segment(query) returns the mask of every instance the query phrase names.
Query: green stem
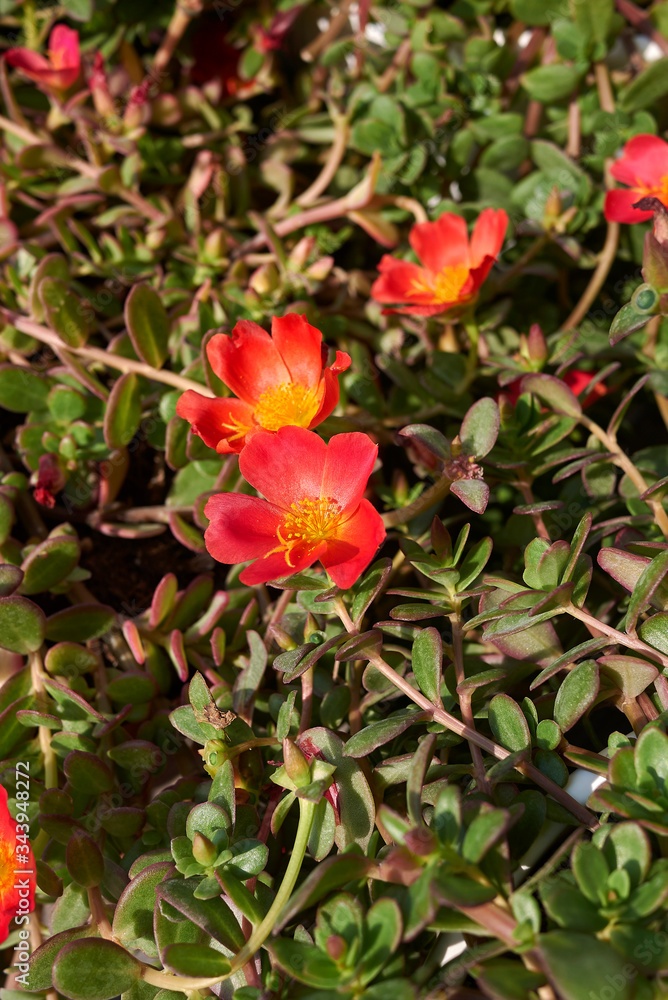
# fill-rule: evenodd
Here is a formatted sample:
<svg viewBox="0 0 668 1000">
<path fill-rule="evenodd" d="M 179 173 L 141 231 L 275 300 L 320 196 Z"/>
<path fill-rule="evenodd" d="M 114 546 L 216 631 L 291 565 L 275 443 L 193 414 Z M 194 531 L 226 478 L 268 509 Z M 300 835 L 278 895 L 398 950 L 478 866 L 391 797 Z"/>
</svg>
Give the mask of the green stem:
<svg viewBox="0 0 668 1000">
<path fill-rule="evenodd" d="M 230 972 L 223 976 L 211 978 L 180 977 L 145 966 L 141 975 L 149 984 L 186 993 L 191 990 L 213 986 L 229 978 L 245 965 L 255 954 L 272 932 L 279 915 L 292 893 L 298 877 L 306 851 L 314 819 L 316 804 L 304 799 L 299 799 L 300 813 L 298 827 L 289 863 L 277 894 L 269 910 L 263 920 L 255 929 L 246 944 L 232 960 Z"/>
<path fill-rule="evenodd" d="M 406 506 L 382 515 L 383 522 L 386 528 L 391 528 L 406 523 L 431 508 L 444 499 L 449 492 L 452 480 L 446 477 L 442 477 L 414 501 Z"/>
<path fill-rule="evenodd" d="M 36 5 L 35 0 L 24 0 L 23 9 L 23 26 L 26 44 L 29 49 L 38 49 L 39 35 L 36 20 Z"/>
</svg>

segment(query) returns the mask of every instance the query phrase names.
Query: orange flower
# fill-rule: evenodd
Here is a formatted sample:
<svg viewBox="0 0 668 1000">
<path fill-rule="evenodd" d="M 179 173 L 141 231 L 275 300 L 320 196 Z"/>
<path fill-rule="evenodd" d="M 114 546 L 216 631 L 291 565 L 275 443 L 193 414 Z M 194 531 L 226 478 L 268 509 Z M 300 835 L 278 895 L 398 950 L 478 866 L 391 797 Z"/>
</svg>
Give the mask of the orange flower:
<svg viewBox="0 0 668 1000">
<path fill-rule="evenodd" d="M 51 32 L 47 57 L 24 47 L 10 48 L 5 54 L 6 61 L 47 90 L 61 92 L 70 88 L 76 81 L 80 73 L 81 63 L 78 32 L 59 23 Z"/>
<path fill-rule="evenodd" d="M 483 283 L 496 260 L 504 240 L 509 218 L 503 210 L 485 209 L 477 219 L 470 241 L 465 220 L 455 213 L 444 213 L 436 221 L 417 224 L 411 228 L 409 242 L 423 266 L 384 255 L 379 265 L 380 276 L 374 283 L 371 290 L 372 297 L 383 303 L 403 303 L 402 307 L 383 310 L 387 313 L 404 313 L 429 316 L 445 312 L 457 307 L 462 308 L 474 302 Z"/>
<path fill-rule="evenodd" d="M 312 429 L 331 413 L 339 399 L 338 375 L 350 366 L 349 354 L 337 351 L 334 365 L 323 366 L 322 334 L 301 316 L 292 313 L 282 317 L 273 317 L 271 336 L 255 323 L 243 320 L 237 323 L 231 335 L 217 334 L 207 343 L 207 355 L 215 374 L 239 397 L 211 399 L 189 389 L 179 398 L 176 413 L 191 423 L 193 432 L 199 435 L 206 444 L 221 453 L 240 453 L 245 444 L 247 436 L 259 430 L 275 432 L 285 425 Z"/>
<path fill-rule="evenodd" d="M 611 166 L 611 174 L 615 179 L 628 186 L 607 191 L 605 197 L 604 212 L 606 220 L 622 223 L 633 223 L 646 221 L 652 218 L 653 212 L 640 210 L 633 207 L 635 203 L 646 197 L 656 197 L 668 208 L 668 143 L 656 136 L 649 134 L 636 135 L 625 144 L 622 156 Z"/>
<path fill-rule="evenodd" d="M 0 943 L 4 942 L 14 928 L 9 926 L 15 918 L 32 912 L 35 905 L 36 871 L 35 860 L 27 836 L 27 824 L 17 824 L 10 814 L 7 804 L 7 791 L 0 785 Z"/>
</svg>

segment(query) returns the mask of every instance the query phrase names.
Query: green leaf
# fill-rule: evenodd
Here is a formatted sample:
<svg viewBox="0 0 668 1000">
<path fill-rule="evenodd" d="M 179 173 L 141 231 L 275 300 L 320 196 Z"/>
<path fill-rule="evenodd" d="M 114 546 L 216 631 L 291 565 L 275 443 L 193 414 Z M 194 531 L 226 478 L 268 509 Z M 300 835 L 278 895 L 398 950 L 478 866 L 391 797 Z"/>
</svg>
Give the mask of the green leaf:
<svg viewBox="0 0 668 1000">
<path fill-rule="evenodd" d="M 103 429 L 105 440 L 109 448 L 118 449 L 125 447 L 133 438 L 138 428 L 141 418 L 141 397 L 139 380 L 136 374 L 131 372 L 121 375 L 114 385 L 105 409 Z"/>
<path fill-rule="evenodd" d="M 358 628 L 366 611 L 376 597 L 382 590 L 385 582 L 389 575 L 392 568 L 392 561 L 388 558 L 383 558 L 373 564 L 356 587 L 355 594 L 351 607 L 351 617 Z"/>
<path fill-rule="evenodd" d="M 547 6 L 543 0 L 511 0 L 510 8 L 514 18 L 529 25 L 550 25 L 556 18 L 569 16 L 569 7 L 568 0 L 555 0 L 554 4 Z"/>
<path fill-rule="evenodd" d="M 0 365 L 0 407 L 15 413 L 25 413 L 29 411 L 45 409 L 51 383 L 45 378 L 36 374 L 29 369 L 14 367 L 10 365 Z"/>
<path fill-rule="evenodd" d="M 361 953 L 361 962 L 356 975 L 359 980 L 364 986 L 377 976 L 401 942 L 403 924 L 399 907 L 396 901 L 390 898 L 380 898 L 370 909 L 365 917 Z"/>
<path fill-rule="evenodd" d="M 75 829 L 67 844 L 66 857 L 67 869 L 74 882 L 84 888 L 91 888 L 100 884 L 104 876 L 104 861 L 99 847 L 90 835 L 84 831 Z"/>
<path fill-rule="evenodd" d="M 636 309 L 632 301 L 623 306 L 616 314 L 613 319 L 609 333 L 610 344 L 614 346 L 627 336 L 645 327 L 651 318 L 651 313 L 643 311 L 643 312 Z"/>
<path fill-rule="evenodd" d="M 275 930 L 279 930 L 292 921 L 299 912 L 310 907 L 333 891 L 348 883 L 364 879 L 375 866 L 371 859 L 355 854 L 350 853 L 336 855 L 320 862 L 295 891 L 279 915 Z"/>
<path fill-rule="evenodd" d="M 83 642 L 105 635 L 113 626 L 116 622 L 116 613 L 113 608 L 102 604 L 92 603 L 78 605 L 55 613 L 46 620 L 46 638 L 55 642 L 66 641 Z"/>
<path fill-rule="evenodd" d="M 68 15 L 73 19 L 82 22 L 87 22 L 91 20 L 94 10 L 94 0 L 63 0 L 63 5 L 66 10 Z"/>
<path fill-rule="evenodd" d="M 510 820 L 510 814 L 504 809 L 490 809 L 479 814 L 467 829 L 462 846 L 462 855 L 464 859 L 472 864 L 478 864 L 487 852 L 500 838 L 508 827 Z"/>
<path fill-rule="evenodd" d="M 42 323 L 44 316 L 39 291 L 42 280 L 46 277 L 55 277 L 67 282 L 70 276 L 68 261 L 62 254 L 53 253 L 47 255 L 40 260 L 33 274 L 30 289 L 30 310 L 33 317 L 36 321 Z"/>
<path fill-rule="evenodd" d="M 608 677 L 627 699 L 635 698 L 640 694 L 652 683 L 658 674 L 658 669 L 646 660 L 642 660 L 636 657 L 613 654 L 599 657 L 598 662 L 604 677 Z"/>
<path fill-rule="evenodd" d="M 204 802 L 196 805 L 191 809 L 187 819 L 186 832 L 191 841 L 197 831 L 213 841 L 217 832 L 221 830 L 229 830 L 231 825 L 230 818 L 223 808 L 211 802 Z"/>
<path fill-rule="evenodd" d="M 167 946 L 164 951 L 164 961 L 167 967 L 179 975 L 198 977 L 222 977 L 228 974 L 231 967 L 229 959 L 219 951 L 203 944 L 176 943 Z"/>
<path fill-rule="evenodd" d="M 552 64 L 535 68 L 524 74 L 521 78 L 522 85 L 532 99 L 548 104 L 561 100 L 571 95 L 578 85 L 582 76 L 582 70 L 575 66 L 569 66 L 562 64 Z"/>
<path fill-rule="evenodd" d="M 152 958 L 158 958 L 158 950 L 155 944 L 153 922 L 157 887 L 172 867 L 172 862 L 160 862 L 145 867 L 131 880 L 122 893 L 116 906 L 113 922 L 113 932 L 116 938 L 130 949 L 143 951 Z"/>
<path fill-rule="evenodd" d="M 659 789 L 663 789 L 668 779 L 668 735 L 656 726 L 652 725 L 645 727 L 639 736 L 635 748 L 634 756 L 636 771 L 639 776 L 648 775 Z"/>
<path fill-rule="evenodd" d="M 423 628 L 417 635 L 412 646 L 412 669 L 421 692 L 434 703 L 440 705 L 441 676 L 443 656 L 442 641 L 439 631 L 433 627 Z"/>
<path fill-rule="evenodd" d="M 46 631 L 46 619 L 41 609 L 31 601 L 23 597 L 13 595 L 0 599 L 0 647 L 21 654 L 32 652 L 40 648 L 44 640 Z"/>
<path fill-rule="evenodd" d="M 43 277 L 39 287 L 39 294 L 45 318 L 48 324 L 60 337 L 67 346 L 77 348 L 85 344 L 89 334 L 89 316 L 92 311 L 92 307 L 69 290 L 66 282 L 56 277 Z"/>
<path fill-rule="evenodd" d="M 24 578 L 20 587 L 21 594 L 29 596 L 49 590 L 64 580 L 78 563 L 80 554 L 79 540 L 67 533 L 46 539 L 34 548 L 22 563 Z"/>
<path fill-rule="evenodd" d="M 638 628 L 638 633 L 642 640 L 660 651 L 668 654 L 668 613 L 659 613 L 645 620 Z"/>
<path fill-rule="evenodd" d="M 621 93 L 620 98 L 623 111 L 636 111 L 649 107 L 668 93 L 668 58 L 664 57 L 652 63 L 638 75 L 631 82 Z"/>
<path fill-rule="evenodd" d="M 125 302 L 125 323 L 137 355 L 148 364 L 155 368 L 160 368 L 166 359 L 168 352 L 169 324 L 168 317 L 159 295 L 152 287 L 144 283 L 140 283 L 133 286 Z"/>
<path fill-rule="evenodd" d="M 579 842 L 572 853 L 571 864 L 578 886 L 587 899 L 596 905 L 605 904 L 607 896 L 606 884 L 610 870 L 602 850 L 590 842 Z"/>
<path fill-rule="evenodd" d="M 599 692 L 599 679 L 598 666 L 594 660 L 585 660 L 570 671 L 562 683 L 556 695 L 554 706 L 554 718 L 563 732 L 568 731 L 586 712 L 593 704 Z"/>
<path fill-rule="evenodd" d="M 191 878 L 182 880 L 171 879 L 158 885 L 156 889 L 158 897 L 165 900 L 188 919 L 196 924 L 209 935 L 234 952 L 238 952 L 243 946 L 246 940 L 235 916 L 220 895 L 220 887 L 217 897 L 204 900 L 195 897 L 194 892 L 201 880 Z"/>
<path fill-rule="evenodd" d="M 94 754 L 81 751 L 73 751 L 67 755 L 63 765 L 63 769 L 69 783 L 74 789 L 91 794 L 102 794 L 110 791 L 114 786 L 113 776 L 107 765 Z"/>
<path fill-rule="evenodd" d="M 366 851 L 374 828 L 375 812 L 375 803 L 367 780 L 358 762 L 345 754 L 343 742 L 335 735 L 319 726 L 303 732 L 298 743 L 302 748 L 311 752 L 319 750 L 326 762 L 337 767 L 334 778 L 339 794 L 339 808 L 341 821 L 336 828 L 336 843 L 341 851 L 355 843 Z"/>
<path fill-rule="evenodd" d="M 387 718 L 372 724 L 351 737 L 346 743 L 343 752 L 346 757 L 366 757 L 375 749 L 392 740 L 405 731 L 413 724 L 425 717 L 425 712 L 417 708 L 406 708 L 393 713 Z"/>
<path fill-rule="evenodd" d="M 465 416 L 460 429 L 460 437 L 464 453 L 478 457 L 484 457 L 490 452 L 496 442 L 500 425 L 500 417 L 497 403 L 491 397 L 483 397 L 470 407 Z"/>
<path fill-rule="evenodd" d="M 633 589 L 629 603 L 626 619 L 626 632 L 633 632 L 639 615 L 652 600 L 668 572 L 668 549 L 658 553 L 645 568 L 638 579 Z M 663 601 L 660 606 L 664 607 Z"/>
<path fill-rule="evenodd" d="M 211 726 L 206 731 L 196 720 L 192 706 L 186 705 L 173 710 L 169 716 L 171 722 L 174 727 L 186 737 L 202 745 L 206 744 L 209 739 L 215 738 L 216 732 Z"/>
<path fill-rule="evenodd" d="M 520 706 L 509 696 L 505 694 L 497 694 L 490 703 L 488 720 L 495 740 L 507 749 L 513 752 L 531 749 L 531 736 L 528 724 Z"/>
<path fill-rule="evenodd" d="M 489 486 L 481 479 L 462 479 L 453 482 L 450 488 L 450 492 L 457 496 L 468 508 L 481 515 L 486 509 L 489 497 Z"/>
<path fill-rule="evenodd" d="M 96 936 L 97 932 L 95 927 L 87 924 L 82 926 L 65 930 L 51 936 L 30 955 L 28 978 L 26 985 L 29 990 L 38 992 L 52 988 L 53 982 L 53 968 L 56 957 L 63 946 L 68 943 L 82 938 Z"/>
<path fill-rule="evenodd" d="M 577 398 L 566 384 L 561 380 L 553 376 L 536 373 L 522 377 L 521 388 L 521 393 L 532 393 L 549 406 L 555 413 L 570 417 L 577 418 L 581 415 L 582 410 Z M 559 67 L 541 67 L 538 69 L 550 69 Z"/>
<path fill-rule="evenodd" d="M 590 934 L 559 930 L 540 935 L 538 939 L 539 947 L 550 979 L 556 986 L 560 996 L 567 1000 L 591 1000 L 592 993 L 597 996 L 601 993 L 603 971 L 607 983 L 614 984 L 615 1000 L 631 1000 L 634 993 L 635 974 L 629 977 L 627 973 L 627 962 L 614 948 Z"/>
<path fill-rule="evenodd" d="M 120 946 L 106 939 L 88 938 L 66 944 L 59 953 L 53 966 L 53 982 L 56 989 L 70 1000 L 111 1000 L 130 988 L 141 975 L 141 963 Z"/>
<path fill-rule="evenodd" d="M 317 989 L 335 989 L 344 976 L 336 963 L 326 954 L 313 945 L 301 941 L 286 939 L 279 939 L 273 941 L 267 946 L 274 960 L 290 977 Z"/>
</svg>

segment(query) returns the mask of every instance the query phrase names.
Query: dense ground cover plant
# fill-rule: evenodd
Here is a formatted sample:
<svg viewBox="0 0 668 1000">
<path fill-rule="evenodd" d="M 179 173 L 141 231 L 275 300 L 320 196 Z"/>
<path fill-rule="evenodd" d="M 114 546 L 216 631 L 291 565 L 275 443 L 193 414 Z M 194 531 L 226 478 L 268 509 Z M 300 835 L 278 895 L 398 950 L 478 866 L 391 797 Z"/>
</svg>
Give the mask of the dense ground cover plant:
<svg viewBox="0 0 668 1000">
<path fill-rule="evenodd" d="M 653 1000 L 668 990 L 668 513 L 668 142 L 668 2 L 638 5 L 627 0 L 407 0 L 389 3 L 67 0 L 62 4 L 3 1 L 0 70 L 0 407 L 0 923 L 6 977 L 0 1000 L 83 1000 L 448 998 L 506 1000 Z"/>
</svg>

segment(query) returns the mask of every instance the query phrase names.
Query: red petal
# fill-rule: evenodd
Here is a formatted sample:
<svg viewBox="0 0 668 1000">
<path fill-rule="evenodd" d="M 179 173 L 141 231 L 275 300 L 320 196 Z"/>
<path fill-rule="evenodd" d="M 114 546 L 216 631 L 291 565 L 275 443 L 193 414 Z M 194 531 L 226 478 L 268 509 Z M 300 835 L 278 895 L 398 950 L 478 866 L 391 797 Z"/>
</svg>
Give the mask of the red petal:
<svg viewBox="0 0 668 1000">
<path fill-rule="evenodd" d="M 351 357 L 347 353 L 336 350 L 336 357 L 334 363 L 327 369 L 333 373 L 338 374 L 348 370 L 351 364 Z"/>
<path fill-rule="evenodd" d="M 382 309 L 383 315 L 395 314 L 425 316 L 433 316 L 441 314 L 448 311 L 454 304 L 442 303 L 428 305 L 414 304 L 408 305 L 398 308 Z"/>
<path fill-rule="evenodd" d="M 5 54 L 6 61 L 12 66 L 21 70 L 27 75 L 36 80 L 41 80 L 43 75 L 50 73 L 52 69 L 51 65 L 43 55 L 23 47 L 18 47 L 7 50 Z"/>
<path fill-rule="evenodd" d="M 245 436 L 238 436 L 245 427 L 249 430 L 253 427 L 253 409 L 240 399 L 206 397 L 193 390 L 187 390 L 178 400 L 176 409 L 177 415 L 185 419 L 191 424 L 193 433 L 197 434 L 209 447 L 214 448 L 220 453 L 239 453 L 244 446 Z"/>
<path fill-rule="evenodd" d="M 333 374 L 332 369 L 328 368 L 323 372 L 324 393 L 320 407 L 314 418 L 309 425 L 309 428 L 314 428 L 329 416 L 339 401 L 340 391 L 337 374 Z"/>
<path fill-rule="evenodd" d="M 213 495 L 207 502 L 204 512 L 210 523 L 205 532 L 206 549 L 219 562 L 234 564 L 261 557 L 279 544 L 277 532 L 283 519 L 283 512 L 264 500 L 242 494 L 229 493 Z"/>
<path fill-rule="evenodd" d="M 285 509 L 289 509 L 291 504 L 306 497 L 313 498 L 320 497 L 328 445 L 316 434 L 304 428 L 284 425 L 275 435 L 261 430 L 249 439 L 240 457 L 240 470 L 245 479 L 271 502 Z"/>
<path fill-rule="evenodd" d="M 475 296 L 486 279 L 495 262 L 495 257 L 489 256 L 483 258 L 479 264 L 470 271 L 467 281 L 463 287 L 462 286 L 460 301 L 464 301 L 468 298 Z"/>
<path fill-rule="evenodd" d="M 651 188 L 660 186 L 663 179 L 668 173 L 668 143 L 656 136 L 647 134 L 642 134 L 634 137 L 626 143 L 621 158 L 614 163 L 611 168 L 612 176 L 617 180 L 630 186 Z"/>
<path fill-rule="evenodd" d="M 505 211 L 488 208 L 481 213 L 476 222 L 471 239 L 471 268 L 476 268 L 483 262 L 484 258 L 489 257 L 496 259 L 502 247 L 505 237 L 508 224 L 508 217 Z"/>
<path fill-rule="evenodd" d="M 272 338 L 290 374 L 291 380 L 313 389 L 319 384 L 322 368 L 321 355 L 322 333 L 307 322 L 306 317 L 295 313 L 290 313 L 282 317 L 274 317 L 272 321 Z"/>
<path fill-rule="evenodd" d="M 381 276 L 372 284 L 371 295 L 376 301 L 384 303 L 402 303 L 415 296 L 415 283 L 422 283 L 425 279 L 425 270 L 410 262 L 400 260 L 385 254 L 381 259 L 378 268 Z"/>
<path fill-rule="evenodd" d="M 633 189 L 627 189 L 617 188 L 606 192 L 604 204 L 604 214 L 607 221 L 622 223 L 633 223 L 647 221 L 653 217 L 653 213 L 648 211 L 641 211 L 632 207 L 634 203 L 640 200 L 643 196 L 643 192 Z"/>
<path fill-rule="evenodd" d="M 262 393 L 273 387 L 290 381 L 289 373 L 274 343 L 268 333 L 253 322 L 242 320 L 237 323 L 230 335 L 215 334 L 207 344 L 207 355 L 215 373 L 239 398 L 252 405 L 256 403 Z"/>
<path fill-rule="evenodd" d="M 324 542 L 313 548 L 304 547 L 299 549 L 295 548 L 290 554 L 290 564 L 287 561 L 285 552 L 276 552 L 266 558 L 259 559 L 240 573 L 239 577 L 240 581 L 248 585 L 264 583 L 270 580 L 292 575 L 309 567 L 321 556 L 325 549 Z"/>
<path fill-rule="evenodd" d="M 327 543 L 326 551 L 320 558 L 321 563 L 327 570 L 334 583 L 345 590 L 353 585 L 369 564 L 378 548 L 384 540 L 386 533 L 381 516 L 367 500 L 362 500 L 357 510 L 350 519 L 343 524 L 335 539 Z"/>
<path fill-rule="evenodd" d="M 464 218 L 454 213 L 445 212 L 436 221 L 417 224 L 412 227 L 409 238 L 410 243 L 421 262 L 428 270 L 436 272 L 447 266 L 469 264 L 469 243 L 467 226 Z"/>
<path fill-rule="evenodd" d="M 354 510 L 359 504 L 363 496 L 377 456 L 378 448 L 365 433 L 354 432 L 335 435 L 331 438 L 327 448 L 326 459 L 322 479 L 321 491 L 317 495 L 336 500 L 344 510 Z"/>
</svg>

